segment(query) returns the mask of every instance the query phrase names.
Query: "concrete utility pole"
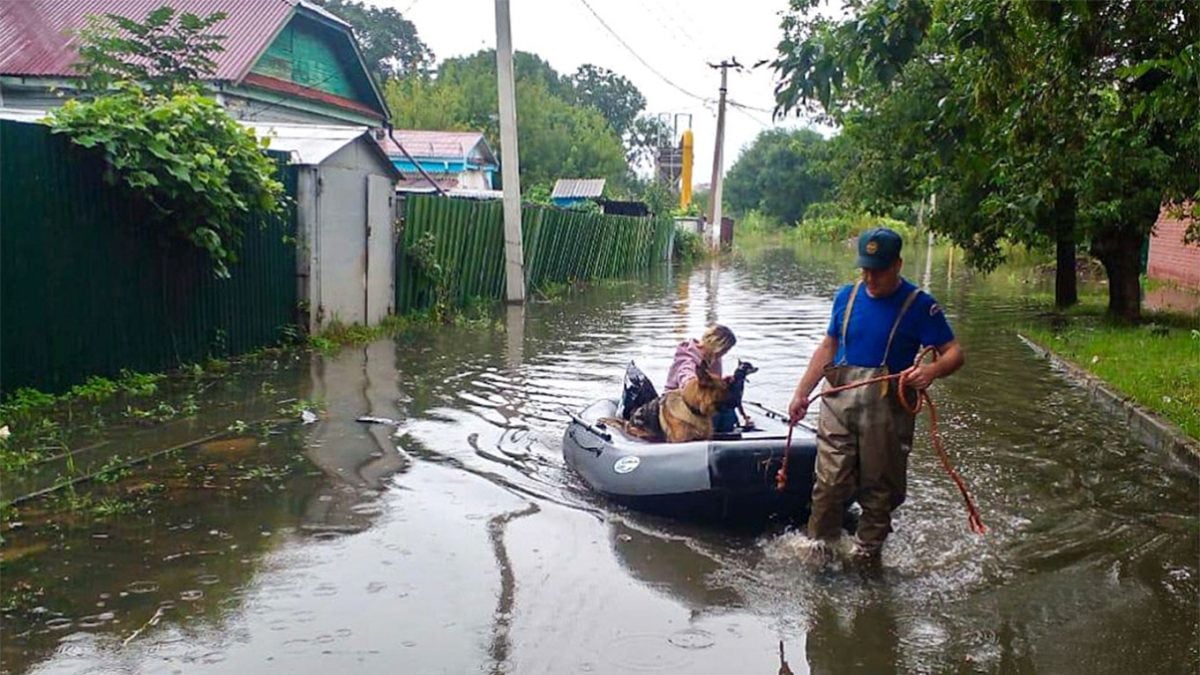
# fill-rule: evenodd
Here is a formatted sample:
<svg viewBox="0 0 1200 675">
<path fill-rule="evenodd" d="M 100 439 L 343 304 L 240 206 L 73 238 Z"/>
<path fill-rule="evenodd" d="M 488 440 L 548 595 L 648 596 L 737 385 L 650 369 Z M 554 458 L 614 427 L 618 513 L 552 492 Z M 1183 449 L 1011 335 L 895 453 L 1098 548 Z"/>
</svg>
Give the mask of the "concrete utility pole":
<svg viewBox="0 0 1200 675">
<path fill-rule="evenodd" d="M 741 65 L 737 62 L 736 58 L 732 58 L 728 61 L 723 61 L 719 64 L 709 64 L 712 68 L 721 70 L 721 79 L 716 137 L 711 186 L 709 215 L 711 224 L 711 247 L 717 251 L 720 247 L 723 185 L 722 180 L 724 135 L 727 85 L 727 72 L 730 67 L 741 69 Z"/>
<path fill-rule="evenodd" d="M 502 163 L 501 170 L 503 185 L 503 205 L 505 240 L 506 298 L 509 303 L 523 303 L 525 299 L 525 284 L 523 268 L 523 253 L 519 172 L 519 157 L 517 131 L 514 74 L 512 51 L 509 0 L 496 0 L 495 7 L 497 43 L 496 55 L 497 65 Z"/>
</svg>

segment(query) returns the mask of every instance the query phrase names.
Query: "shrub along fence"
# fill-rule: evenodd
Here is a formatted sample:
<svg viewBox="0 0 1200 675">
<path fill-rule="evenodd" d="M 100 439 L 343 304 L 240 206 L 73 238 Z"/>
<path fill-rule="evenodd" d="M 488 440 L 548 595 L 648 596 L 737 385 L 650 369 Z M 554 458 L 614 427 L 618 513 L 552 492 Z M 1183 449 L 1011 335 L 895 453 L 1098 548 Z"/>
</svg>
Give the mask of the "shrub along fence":
<svg viewBox="0 0 1200 675">
<path fill-rule="evenodd" d="M 245 221 L 240 261 L 230 269 L 232 279 L 216 279 L 206 254 L 192 245 L 144 224 L 146 212 L 153 207 L 123 185 L 104 182 L 105 163 L 98 153 L 82 149 L 43 125 L 0 120 L 0 394 L 8 394 L 23 386 L 58 392 L 93 375 L 112 376 L 123 370 L 159 371 L 210 357 L 234 355 L 277 343 L 296 321 L 296 247 L 284 239 L 295 235 L 293 213 L 266 221 Z M 295 194 L 296 174 L 275 154 L 289 196 Z"/>
<path fill-rule="evenodd" d="M 403 232 L 397 240 L 396 307 L 398 313 L 444 305 L 461 307 L 473 298 L 496 300 L 504 298 L 505 282 L 502 202 L 457 200 L 438 197 L 414 196 L 406 200 Z M 536 288 L 548 283 L 609 278 L 635 273 L 667 259 L 675 227 L 670 217 L 645 218 L 605 215 L 525 205 L 521 211 L 527 287 Z"/>
</svg>

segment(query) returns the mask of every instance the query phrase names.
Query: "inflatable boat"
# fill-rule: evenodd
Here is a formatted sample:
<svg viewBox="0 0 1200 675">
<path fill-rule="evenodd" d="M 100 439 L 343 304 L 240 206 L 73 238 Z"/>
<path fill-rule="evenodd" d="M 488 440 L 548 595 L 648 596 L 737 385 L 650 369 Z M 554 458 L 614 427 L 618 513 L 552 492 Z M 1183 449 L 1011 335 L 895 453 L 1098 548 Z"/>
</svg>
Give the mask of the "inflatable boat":
<svg viewBox="0 0 1200 675">
<path fill-rule="evenodd" d="M 744 520 L 775 516 L 794 518 L 808 511 L 817 448 L 813 428 L 799 424 L 793 432 L 788 461 L 788 479 L 783 492 L 776 489 L 776 474 L 782 463 L 788 428 L 784 415 L 756 403 L 745 402 L 744 407 L 753 422 L 753 429 L 737 428 L 733 433 L 719 434 L 711 440 L 682 443 L 649 442 L 626 435 L 622 430 L 599 421 L 604 417 L 617 417 L 618 400 L 602 399 L 573 414 L 563 436 L 564 461 L 597 493 L 634 509 L 689 519 Z"/>
</svg>

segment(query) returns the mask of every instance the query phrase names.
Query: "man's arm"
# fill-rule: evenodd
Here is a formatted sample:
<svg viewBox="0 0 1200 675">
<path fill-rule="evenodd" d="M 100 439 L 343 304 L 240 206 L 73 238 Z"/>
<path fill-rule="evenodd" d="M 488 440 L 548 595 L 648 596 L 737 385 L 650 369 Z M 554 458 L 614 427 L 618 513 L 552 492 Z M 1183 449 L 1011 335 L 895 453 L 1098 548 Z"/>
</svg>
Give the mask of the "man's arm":
<svg viewBox="0 0 1200 675">
<path fill-rule="evenodd" d="M 934 380 L 952 374 L 961 368 L 965 362 L 965 357 L 959 341 L 955 339 L 936 347 L 939 357 L 936 361 L 924 363 L 910 367 L 903 382 L 920 390 L 927 388 Z"/>
<path fill-rule="evenodd" d="M 827 334 L 822 342 L 815 351 L 804 374 L 798 383 L 788 409 L 790 421 L 794 424 L 802 418 L 810 404 L 809 397 L 819 382 L 823 375 L 825 367 L 831 363 L 837 351 L 838 338 Z"/>
</svg>

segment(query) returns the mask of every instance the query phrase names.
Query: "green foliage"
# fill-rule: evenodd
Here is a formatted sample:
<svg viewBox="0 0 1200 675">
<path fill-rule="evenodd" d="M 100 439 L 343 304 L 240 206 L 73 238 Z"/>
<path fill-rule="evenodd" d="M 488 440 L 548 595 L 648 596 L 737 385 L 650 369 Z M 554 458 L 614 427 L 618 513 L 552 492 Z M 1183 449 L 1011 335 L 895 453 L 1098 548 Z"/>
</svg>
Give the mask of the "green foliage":
<svg viewBox="0 0 1200 675">
<path fill-rule="evenodd" d="M 865 230 L 875 227 L 887 227 L 896 231 L 905 241 L 910 243 L 914 240 L 915 232 L 907 223 L 862 213 L 856 213 L 814 218 L 807 218 L 796 227 L 799 237 L 809 241 L 840 242 L 855 238 Z"/>
<path fill-rule="evenodd" d="M 284 186 L 275 178 L 276 164 L 261 151 L 267 140 L 258 143 L 252 131 L 240 125 L 212 100 L 193 90 L 179 90 L 170 95 L 148 94 L 131 83 L 122 83 L 116 93 L 85 102 L 72 99 L 49 115 L 52 131 L 68 135 L 78 146 L 101 149 L 111 170 L 105 177 L 111 182 L 122 181 L 153 205 L 155 223 L 209 253 L 217 277 L 228 278 L 228 266 L 236 261 L 242 237 L 241 220 L 251 214 L 276 214 L 284 208 Z"/>
<path fill-rule="evenodd" d="M 516 51 L 514 58 L 521 158 L 521 183 L 524 191 L 566 177 L 596 177 L 608 179 L 610 188 L 618 191 L 629 182 L 628 153 L 622 136 L 633 122 L 628 121 L 642 96 L 623 77 L 604 69 L 584 66 L 573 78 L 563 76 L 536 55 Z M 469 56 L 445 59 L 435 77 L 417 72 L 388 82 L 383 91 L 397 128 L 482 131 L 493 149 L 499 152 L 498 100 L 494 50 L 485 50 Z"/>
<path fill-rule="evenodd" d="M 85 89 L 103 92 L 116 83 L 129 81 L 136 82 L 157 94 L 170 96 L 178 87 L 192 85 L 198 80 L 215 72 L 216 63 L 209 57 L 224 50 L 220 43 L 225 37 L 208 31 L 228 16 L 223 12 L 215 12 L 203 17 L 186 12 L 178 14 L 171 6 L 164 5 L 152 11 L 141 21 L 109 13 L 102 16 L 88 15 L 86 26 L 80 31 L 79 59 L 74 67 L 81 74 Z"/>
<path fill-rule="evenodd" d="M 973 265 L 991 269 L 1002 259 L 1005 241 L 1041 246 L 1056 241 L 1086 241 L 1108 271 L 1111 310 L 1130 317 L 1138 313 L 1134 260 L 1163 200 L 1177 202 L 1200 191 L 1200 131 L 1194 121 L 1198 117 L 1196 36 L 1200 6 L 1183 0 L 1155 2 L 1037 2 L 1029 0 L 874 0 L 846 2 L 842 15 L 815 12 L 816 0 L 792 0 L 775 66 L 783 79 L 776 96 L 781 109 L 817 113 L 844 126 L 852 167 L 839 189 L 840 196 L 876 213 L 938 195 L 930 225 L 965 249 Z"/>
<path fill-rule="evenodd" d="M 673 253 L 673 259 L 679 262 L 687 263 L 702 259 L 708 254 L 708 248 L 703 237 L 694 231 L 677 228 L 675 233 Z"/>
<path fill-rule="evenodd" d="M 582 64 L 569 79 L 573 89 L 573 101 L 576 105 L 594 108 L 608 121 L 610 126 L 622 138 L 632 127 L 639 114 L 645 109 L 646 99 L 633 83 L 623 76 L 608 69 L 590 64 Z"/>
<path fill-rule="evenodd" d="M 806 129 L 791 130 L 774 129 L 761 133 L 750 147 L 743 152 L 728 173 L 724 188 L 724 198 L 732 212 L 742 214 L 755 210 L 784 223 L 795 223 L 803 217 L 809 204 L 830 199 L 839 178 L 831 164 L 832 144 L 817 133 Z"/>
<path fill-rule="evenodd" d="M 455 290 L 454 285 L 455 276 L 452 270 L 441 263 L 436 254 L 436 237 L 432 231 L 426 231 L 410 246 L 406 250 L 406 254 L 416 269 L 428 279 L 434 291 L 434 301 L 431 311 L 439 319 L 450 315 Z"/>
<path fill-rule="evenodd" d="M 673 211 L 677 201 L 666 185 L 659 181 L 655 180 L 649 181 L 641 195 L 641 200 L 646 203 L 651 213 L 657 215 L 664 214 L 668 214 Z"/>
<path fill-rule="evenodd" d="M 434 54 L 420 38 L 413 23 L 405 18 L 401 12 L 392 8 L 377 7 L 352 0 L 318 0 L 319 4 L 351 25 L 367 67 L 379 81 L 388 81 L 428 69 L 434 61 Z"/>
</svg>

